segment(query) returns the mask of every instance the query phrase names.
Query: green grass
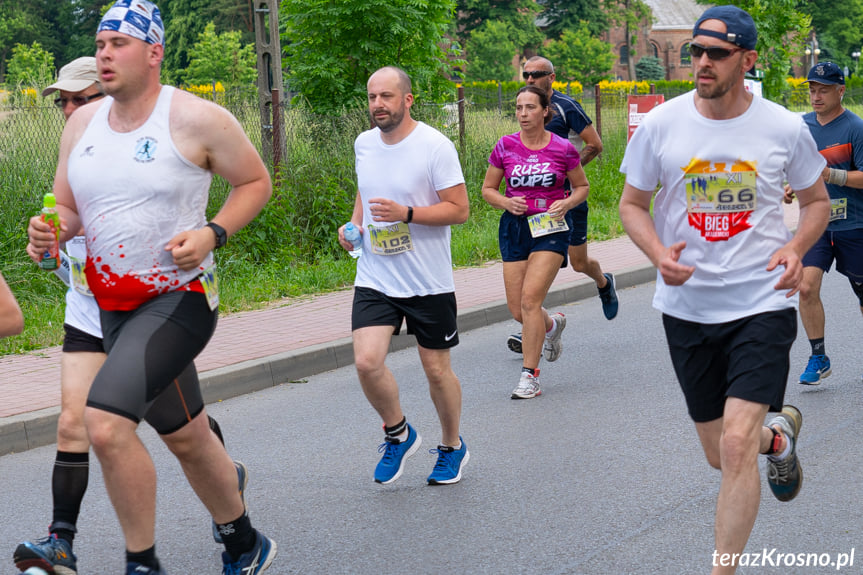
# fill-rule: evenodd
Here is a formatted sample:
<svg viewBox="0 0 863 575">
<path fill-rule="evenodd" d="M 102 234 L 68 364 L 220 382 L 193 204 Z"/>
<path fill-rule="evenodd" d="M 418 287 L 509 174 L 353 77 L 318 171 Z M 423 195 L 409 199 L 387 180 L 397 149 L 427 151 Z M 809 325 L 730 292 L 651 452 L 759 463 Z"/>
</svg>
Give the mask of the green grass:
<svg viewBox="0 0 863 575">
<path fill-rule="evenodd" d="M 274 187 L 274 197 L 254 222 L 231 238 L 227 246 L 217 253 L 222 313 L 261 308 L 275 301 L 345 288 L 352 285 L 356 264 L 337 243 L 337 229 L 351 216 L 356 190 L 352 141 L 370 124 L 364 110 L 336 118 L 316 117 L 296 108 L 285 113 L 287 156 Z M 27 219 L 40 210 L 42 195 L 51 188 L 62 126 L 61 112 L 50 106 L 18 109 L 7 115 L 0 107 L 0 213 L 0 255 L 3 273 L 17 297 L 25 314 L 26 328 L 22 335 L 0 340 L 0 355 L 30 351 L 61 343 L 65 286 L 51 274 L 41 272 L 25 255 Z M 467 223 L 453 227 L 452 244 L 453 261 L 456 266 L 478 265 L 498 258 L 497 229 L 500 212 L 491 208 L 481 197 L 481 186 L 493 146 L 501 136 L 518 130 L 514 115 L 468 108 L 465 121 L 465 142 L 461 145 L 453 121 L 437 106 L 415 106 L 414 116 L 445 132 L 457 145 L 470 199 L 471 215 Z M 617 201 L 624 181 L 618 170 L 625 143 L 625 131 L 613 130 L 603 134 L 605 151 L 585 169 L 591 183 L 589 240 L 613 238 L 623 233 L 617 215 Z M 255 142 L 261 137 L 256 111 L 252 104 L 230 106 Z M 223 202 L 229 188 L 221 178 L 215 178 L 208 213 L 211 217 Z"/>
</svg>

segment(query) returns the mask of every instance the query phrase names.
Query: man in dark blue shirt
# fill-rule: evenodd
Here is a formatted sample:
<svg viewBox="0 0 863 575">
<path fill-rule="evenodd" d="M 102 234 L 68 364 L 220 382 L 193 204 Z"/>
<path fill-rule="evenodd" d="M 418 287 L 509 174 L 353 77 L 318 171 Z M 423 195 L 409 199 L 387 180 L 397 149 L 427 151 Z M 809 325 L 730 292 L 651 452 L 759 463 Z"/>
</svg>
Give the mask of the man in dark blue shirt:
<svg viewBox="0 0 863 575">
<path fill-rule="evenodd" d="M 804 119 L 827 165 L 822 174 L 832 203 L 828 229 L 803 259 L 804 270 L 800 293 L 800 316 L 812 349 L 806 369 L 800 377 L 799 384 L 817 385 L 831 373 L 831 364 L 825 348 L 825 315 L 820 293 L 823 273 L 829 270 L 835 259 L 837 271 L 848 278 L 863 310 L 863 194 L 863 173 L 859 170 L 863 162 L 863 120 L 841 104 L 846 89 L 843 71 L 833 62 L 820 62 L 808 72 L 810 102 L 814 110 L 804 115 Z M 790 190 L 786 192 L 786 201 L 790 202 L 793 194 Z"/>
</svg>

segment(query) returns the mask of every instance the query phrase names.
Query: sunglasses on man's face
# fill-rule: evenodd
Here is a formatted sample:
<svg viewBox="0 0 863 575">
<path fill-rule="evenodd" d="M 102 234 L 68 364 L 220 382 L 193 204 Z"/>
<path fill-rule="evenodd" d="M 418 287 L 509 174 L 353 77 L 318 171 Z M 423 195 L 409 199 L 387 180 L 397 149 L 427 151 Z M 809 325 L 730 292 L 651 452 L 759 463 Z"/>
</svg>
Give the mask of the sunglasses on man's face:
<svg viewBox="0 0 863 575">
<path fill-rule="evenodd" d="M 689 50 L 691 56 L 697 59 L 706 53 L 709 59 L 713 61 L 717 61 L 725 59 L 737 52 L 745 50 L 742 48 L 729 49 L 716 46 L 708 47 L 694 43 L 690 43 Z"/>
<path fill-rule="evenodd" d="M 528 78 L 532 78 L 536 79 L 544 77 L 552 74 L 552 72 L 543 70 L 538 70 L 536 71 L 523 71 L 523 79 L 527 80 Z"/>
<path fill-rule="evenodd" d="M 66 98 L 58 97 L 54 99 L 54 103 L 57 107 L 63 109 L 70 101 L 77 107 L 83 106 L 92 100 L 102 97 L 104 93 L 98 93 L 88 96 L 74 96 L 70 98 Z"/>
</svg>

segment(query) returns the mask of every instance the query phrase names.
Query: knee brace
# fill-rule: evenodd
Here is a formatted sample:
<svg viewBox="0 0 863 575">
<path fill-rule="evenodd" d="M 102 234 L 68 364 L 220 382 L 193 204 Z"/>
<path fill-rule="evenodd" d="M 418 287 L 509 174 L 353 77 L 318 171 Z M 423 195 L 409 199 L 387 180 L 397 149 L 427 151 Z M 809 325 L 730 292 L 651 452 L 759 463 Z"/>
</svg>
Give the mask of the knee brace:
<svg viewBox="0 0 863 575">
<path fill-rule="evenodd" d="M 849 278 L 849 281 L 851 285 L 852 289 L 858 298 L 861 307 L 863 307 L 863 282 L 857 282 Z"/>
</svg>

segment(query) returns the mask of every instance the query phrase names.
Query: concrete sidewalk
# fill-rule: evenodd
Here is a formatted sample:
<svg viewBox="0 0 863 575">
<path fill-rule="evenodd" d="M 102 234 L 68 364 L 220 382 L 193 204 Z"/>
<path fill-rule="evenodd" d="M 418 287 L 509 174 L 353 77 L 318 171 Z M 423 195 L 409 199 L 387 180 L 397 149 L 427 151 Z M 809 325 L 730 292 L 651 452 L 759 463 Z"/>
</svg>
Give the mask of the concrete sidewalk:
<svg viewBox="0 0 863 575">
<path fill-rule="evenodd" d="M 354 363 L 349 329 L 353 291 L 349 289 L 304 299 L 292 300 L 263 309 L 221 317 L 211 342 L 196 360 L 206 403 L 210 403 L 306 377 Z M 60 401 L 60 347 L 55 347 L 25 354 L 0 357 L 0 455 L 55 443 Z M 506 307 L 501 262 L 480 267 L 459 269 L 454 272 L 459 313 L 459 329 L 463 332 L 512 318 Z M 600 262 L 604 271 L 614 273 L 618 290 L 655 280 L 655 269 L 627 237 L 589 244 L 589 255 Z M 597 296 L 594 281 L 568 267 L 559 273 L 546 300 L 547 308 Z M 401 335 L 393 338 L 392 349 L 401 349 L 416 343 L 412 336 Z M 798 212 L 796 204 L 786 209 L 786 223 L 792 230 L 796 225 Z M 621 300 L 620 314 L 627 314 L 625 296 Z M 600 302 L 596 300 L 597 313 L 601 313 Z"/>
</svg>

